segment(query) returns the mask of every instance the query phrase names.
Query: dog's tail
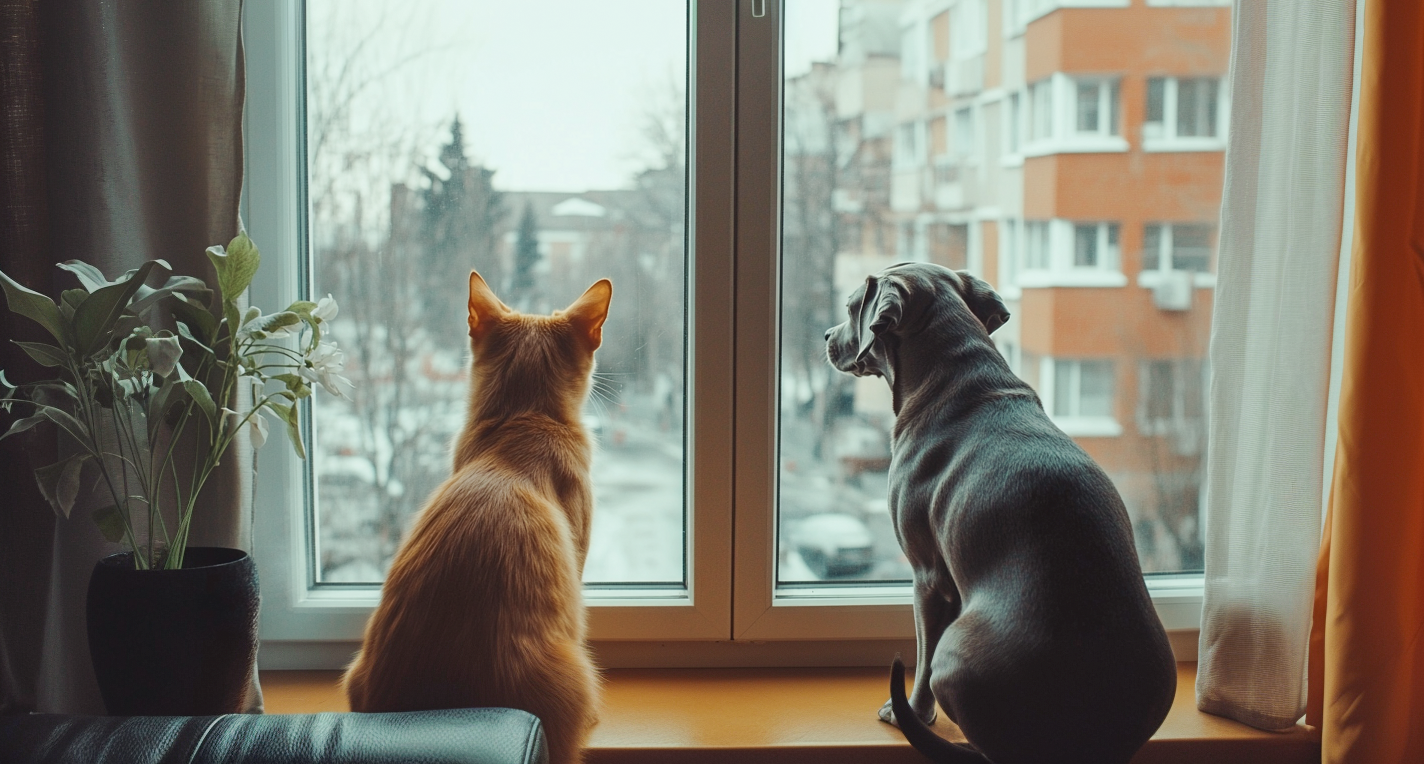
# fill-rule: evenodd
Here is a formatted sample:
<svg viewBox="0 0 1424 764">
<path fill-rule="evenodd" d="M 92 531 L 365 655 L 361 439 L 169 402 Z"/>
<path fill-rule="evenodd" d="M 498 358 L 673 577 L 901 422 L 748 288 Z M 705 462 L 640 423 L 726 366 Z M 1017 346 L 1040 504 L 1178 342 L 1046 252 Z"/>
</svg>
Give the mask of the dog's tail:
<svg viewBox="0 0 1424 764">
<path fill-rule="evenodd" d="M 953 743 L 939 736 L 920 720 L 909 705 L 904 688 L 904 665 L 897 655 L 892 666 L 890 697 L 896 721 L 908 742 L 918 751 L 932 761 L 944 764 L 993 764 L 975 749 Z"/>
</svg>

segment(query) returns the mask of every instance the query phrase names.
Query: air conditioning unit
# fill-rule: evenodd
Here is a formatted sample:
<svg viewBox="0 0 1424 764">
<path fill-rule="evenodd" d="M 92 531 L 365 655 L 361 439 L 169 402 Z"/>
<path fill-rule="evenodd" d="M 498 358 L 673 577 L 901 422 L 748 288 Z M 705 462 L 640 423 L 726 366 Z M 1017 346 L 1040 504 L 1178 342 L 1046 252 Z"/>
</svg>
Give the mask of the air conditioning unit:
<svg viewBox="0 0 1424 764">
<path fill-rule="evenodd" d="M 1164 311 L 1186 311 L 1191 308 L 1193 297 L 1193 274 L 1189 271 L 1172 270 L 1160 272 L 1158 281 L 1153 290 L 1154 303 L 1157 308 Z"/>
</svg>

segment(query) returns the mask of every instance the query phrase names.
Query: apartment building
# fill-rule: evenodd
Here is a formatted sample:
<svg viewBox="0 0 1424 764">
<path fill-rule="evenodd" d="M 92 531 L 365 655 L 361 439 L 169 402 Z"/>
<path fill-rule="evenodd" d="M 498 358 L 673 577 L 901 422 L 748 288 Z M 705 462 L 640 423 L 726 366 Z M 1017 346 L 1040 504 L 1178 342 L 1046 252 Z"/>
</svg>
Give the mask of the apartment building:
<svg viewBox="0 0 1424 764">
<path fill-rule="evenodd" d="M 995 285 L 1016 317 L 994 337 L 1016 371 L 1037 388 L 1053 420 L 1104 466 L 1129 504 L 1144 565 L 1150 572 L 1201 569 L 1202 542 L 1197 520 L 1206 441 L 1204 407 L 1218 220 L 1229 105 L 1225 84 L 1230 52 L 1230 3 L 1226 0 L 907 0 L 899 5 L 898 76 L 894 96 L 888 220 L 895 232 L 892 260 L 926 260 L 976 272 Z M 883 397 L 864 387 L 858 410 L 886 405 Z M 868 260 L 863 247 L 843 254 L 847 271 Z M 841 14 L 857 15 L 864 2 L 845 1 Z"/>
</svg>

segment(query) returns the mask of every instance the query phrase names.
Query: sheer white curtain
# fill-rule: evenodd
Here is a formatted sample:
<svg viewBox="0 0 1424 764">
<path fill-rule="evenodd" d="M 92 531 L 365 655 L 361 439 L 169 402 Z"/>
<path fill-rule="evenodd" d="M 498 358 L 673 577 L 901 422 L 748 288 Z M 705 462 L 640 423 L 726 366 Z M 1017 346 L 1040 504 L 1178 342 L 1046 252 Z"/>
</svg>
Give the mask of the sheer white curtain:
<svg viewBox="0 0 1424 764">
<path fill-rule="evenodd" d="M 1306 659 L 1321 522 L 1326 410 L 1330 377 L 1331 339 L 1340 245 L 1356 17 L 1354 0 L 1238 0 L 1234 16 L 1230 130 L 1221 218 L 1221 242 L 1211 344 L 1210 434 L 1207 475 L 1205 594 L 1197 685 L 1198 708 L 1266 729 L 1289 728 L 1304 714 Z"/>
</svg>

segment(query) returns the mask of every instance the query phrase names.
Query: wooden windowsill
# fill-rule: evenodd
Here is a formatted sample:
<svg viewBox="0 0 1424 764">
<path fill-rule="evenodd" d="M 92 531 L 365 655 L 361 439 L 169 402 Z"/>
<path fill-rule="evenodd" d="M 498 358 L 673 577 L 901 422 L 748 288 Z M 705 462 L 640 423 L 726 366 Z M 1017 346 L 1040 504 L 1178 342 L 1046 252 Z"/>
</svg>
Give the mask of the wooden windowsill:
<svg viewBox="0 0 1424 764">
<path fill-rule="evenodd" d="M 771 762 L 787 764 L 798 762 L 898 762 L 919 764 L 925 760 L 909 747 L 897 730 L 876 720 L 876 712 L 887 696 L 888 669 L 871 668 L 619 669 L 605 671 L 605 706 L 587 758 L 592 764 L 659 762 Z M 1269 733 L 1195 710 L 1195 663 L 1180 663 L 1176 699 L 1169 716 L 1133 764 L 1183 764 L 1208 761 L 1217 764 L 1301 764 L 1319 761 L 1320 745 L 1317 731 L 1301 725 L 1285 733 Z M 268 714 L 348 710 L 334 671 L 262 671 L 261 680 Z M 964 740 L 953 725 L 941 718 L 935 729 L 950 739 Z"/>
</svg>

